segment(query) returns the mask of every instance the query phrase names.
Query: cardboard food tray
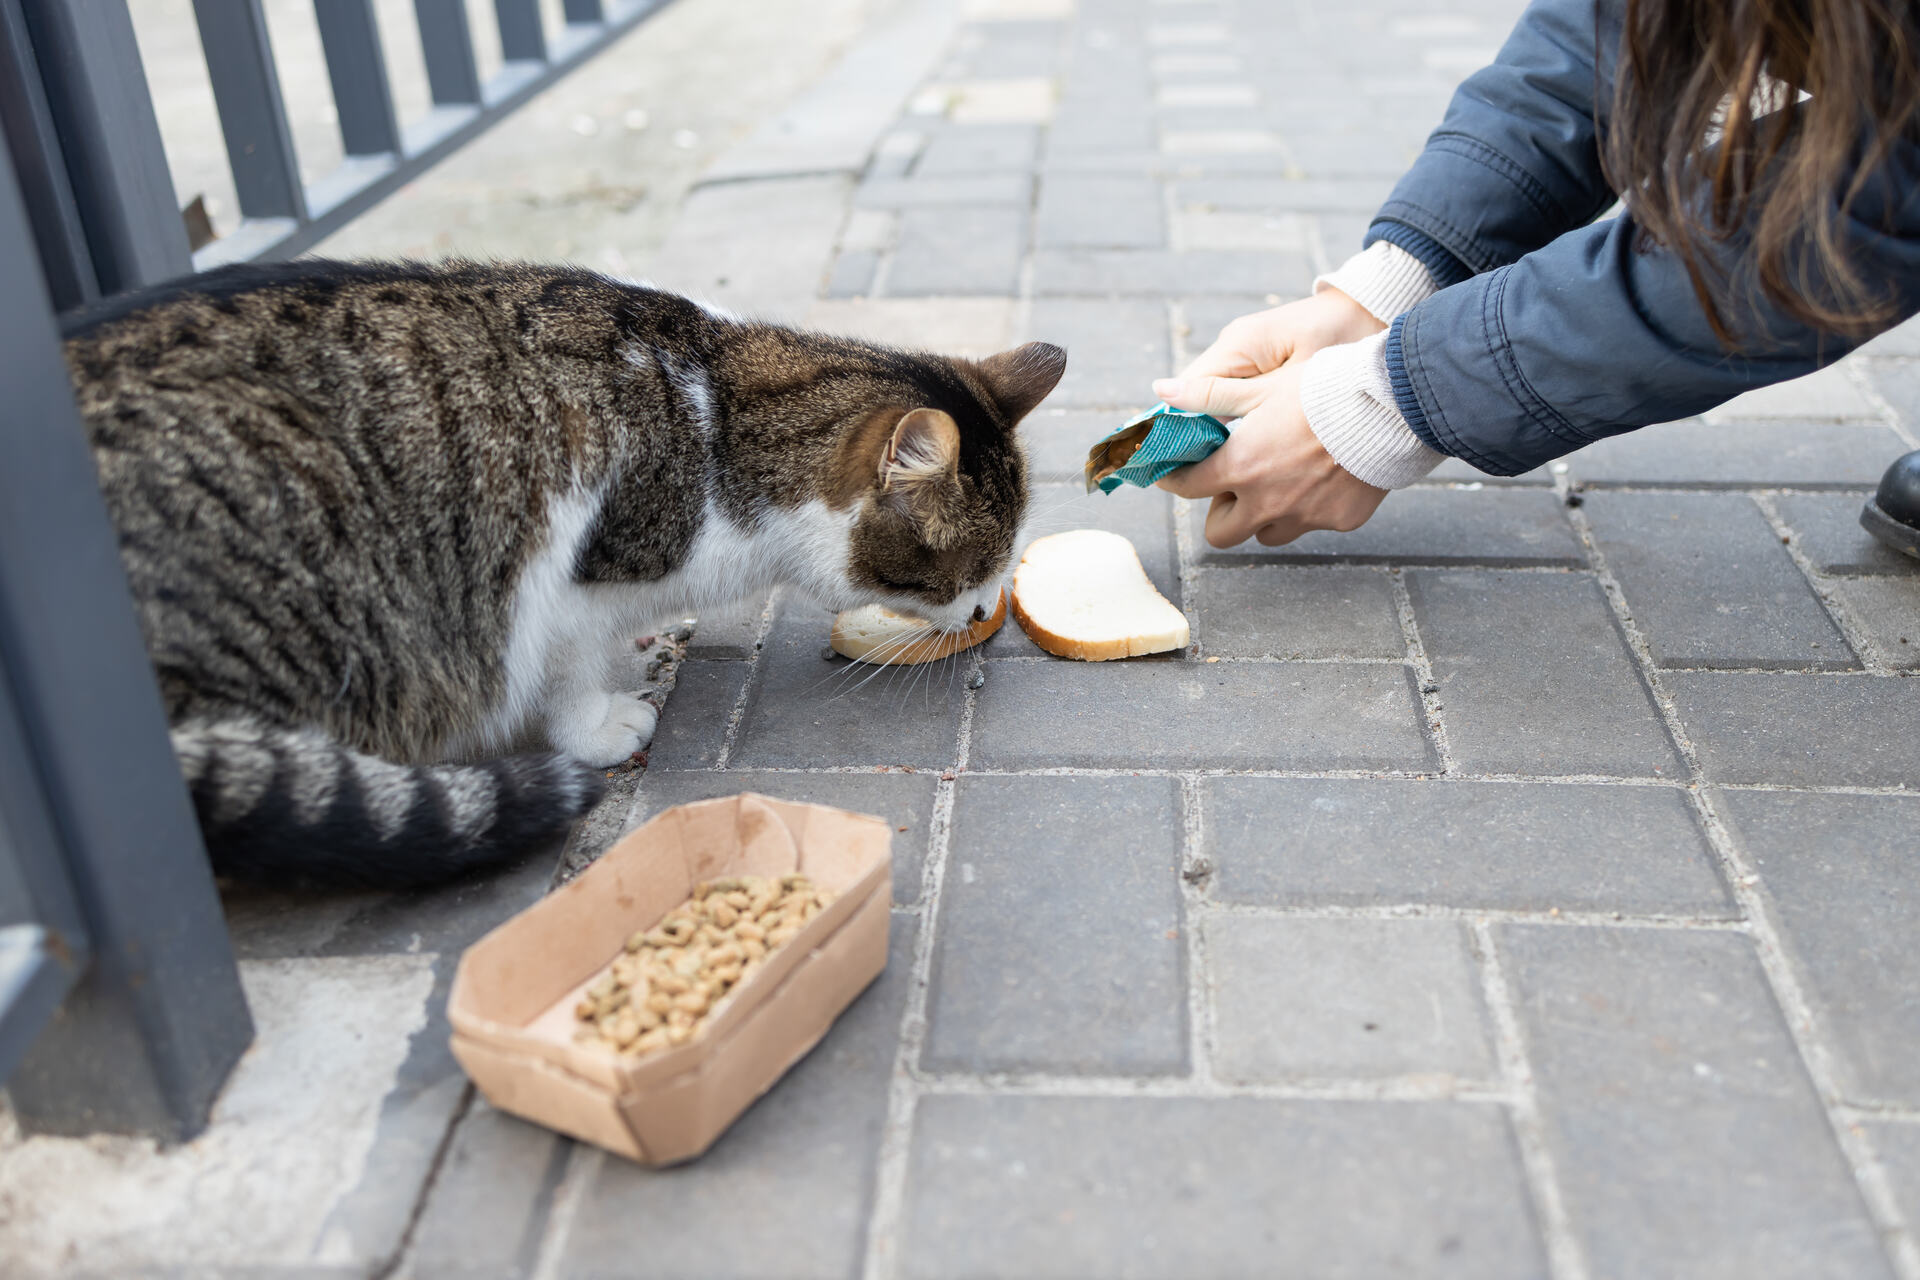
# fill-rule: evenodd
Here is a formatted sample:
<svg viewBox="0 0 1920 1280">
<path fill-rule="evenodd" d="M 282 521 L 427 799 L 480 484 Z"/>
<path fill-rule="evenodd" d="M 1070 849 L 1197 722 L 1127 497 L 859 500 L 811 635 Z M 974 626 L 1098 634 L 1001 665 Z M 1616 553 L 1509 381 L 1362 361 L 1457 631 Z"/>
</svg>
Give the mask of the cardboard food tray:
<svg viewBox="0 0 1920 1280">
<path fill-rule="evenodd" d="M 577 879 L 490 932 L 462 956 L 449 999 L 453 1053 L 492 1105 L 645 1164 L 665 1164 L 696 1157 L 823 1036 L 833 1020 L 885 967 L 891 903 L 889 824 L 877 818 L 747 793 L 668 809 L 622 839 Z M 582 991 L 610 967 L 632 932 L 654 926 L 702 881 L 730 875 L 776 876 L 798 871 L 838 895 L 757 971 L 730 991 L 689 1043 L 637 1059 L 598 1043 L 576 1044 L 573 1008 Z"/>
</svg>

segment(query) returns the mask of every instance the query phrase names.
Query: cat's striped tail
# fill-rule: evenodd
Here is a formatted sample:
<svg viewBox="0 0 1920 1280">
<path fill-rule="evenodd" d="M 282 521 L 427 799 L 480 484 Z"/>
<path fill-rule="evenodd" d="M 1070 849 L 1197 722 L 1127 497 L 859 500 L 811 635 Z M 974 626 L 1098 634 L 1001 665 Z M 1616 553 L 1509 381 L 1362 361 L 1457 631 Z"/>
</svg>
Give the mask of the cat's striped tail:
<svg viewBox="0 0 1920 1280">
<path fill-rule="evenodd" d="M 528 850 L 559 833 L 593 804 L 605 790 L 602 772 L 561 755 L 522 755 L 467 764 L 401 765 L 351 750 L 315 728 L 279 728 L 246 718 L 189 721 L 174 727 L 172 736 L 216 874 L 255 883 L 401 888 L 434 883 Z"/>
</svg>

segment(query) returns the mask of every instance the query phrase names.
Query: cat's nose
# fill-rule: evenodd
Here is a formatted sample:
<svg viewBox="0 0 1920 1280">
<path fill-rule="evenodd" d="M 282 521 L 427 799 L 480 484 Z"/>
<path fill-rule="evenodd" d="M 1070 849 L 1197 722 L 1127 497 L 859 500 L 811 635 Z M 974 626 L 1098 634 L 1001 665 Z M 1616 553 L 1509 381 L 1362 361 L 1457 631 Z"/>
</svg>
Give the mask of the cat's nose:
<svg viewBox="0 0 1920 1280">
<path fill-rule="evenodd" d="M 979 622 L 986 619 L 987 614 L 983 606 L 976 606 L 972 615 L 972 621 Z"/>
</svg>

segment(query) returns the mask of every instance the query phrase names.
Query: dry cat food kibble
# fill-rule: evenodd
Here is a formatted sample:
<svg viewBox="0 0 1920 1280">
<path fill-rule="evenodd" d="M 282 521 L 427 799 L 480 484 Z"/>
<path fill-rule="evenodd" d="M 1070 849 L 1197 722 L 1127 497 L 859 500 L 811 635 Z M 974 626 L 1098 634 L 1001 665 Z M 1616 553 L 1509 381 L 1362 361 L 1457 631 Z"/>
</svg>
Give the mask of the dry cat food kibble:
<svg viewBox="0 0 1920 1280">
<path fill-rule="evenodd" d="M 708 1017 L 725 996 L 832 901 L 835 894 L 816 887 L 805 875 L 790 874 L 778 877 L 727 877 L 697 884 L 692 898 L 668 912 L 657 926 L 633 934 L 610 969 L 589 986 L 575 1007 L 578 1042 L 602 1044 L 636 1057 L 686 1043 L 699 1035 Z"/>
</svg>

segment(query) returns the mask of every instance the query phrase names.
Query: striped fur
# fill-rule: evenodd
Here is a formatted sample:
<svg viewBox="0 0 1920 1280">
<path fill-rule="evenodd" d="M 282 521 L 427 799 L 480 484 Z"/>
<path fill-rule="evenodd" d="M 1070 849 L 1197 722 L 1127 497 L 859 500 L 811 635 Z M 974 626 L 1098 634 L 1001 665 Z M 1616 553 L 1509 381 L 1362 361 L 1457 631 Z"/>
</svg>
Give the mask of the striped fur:
<svg viewBox="0 0 1920 1280">
<path fill-rule="evenodd" d="M 194 720 L 175 727 L 171 736 L 211 854 L 221 874 L 250 881 L 291 880 L 332 885 L 401 888 L 429 884 L 512 855 L 557 835 L 598 800 L 605 787 L 600 771 L 558 754 L 526 754 L 467 764 L 401 765 L 345 748 L 321 730 L 276 728 L 251 719 Z"/>
<path fill-rule="evenodd" d="M 114 301 L 71 326 L 65 350 L 138 613 L 217 870 L 232 877 L 366 884 L 420 884 L 527 848 L 565 828 L 598 794 L 595 772 L 647 744 L 654 709 L 609 687 L 609 654 L 652 624 L 789 584 L 836 608 L 877 601 L 957 629 L 996 594 L 1026 502 L 1025 464 L 1013 427 L 1058 380 L 1065 353 L 1038 343 L 980 362 L 916 354 L 717 316 L 682 298 L 573 269 L 510 265 L 303 262 L 222 270 Z M 885 467 L 899 425 L 917 410 L 951 424 L 938 462 L 910 475 Z M 542 739 L 561 755 L 496 757 Z"/>
</svg>

